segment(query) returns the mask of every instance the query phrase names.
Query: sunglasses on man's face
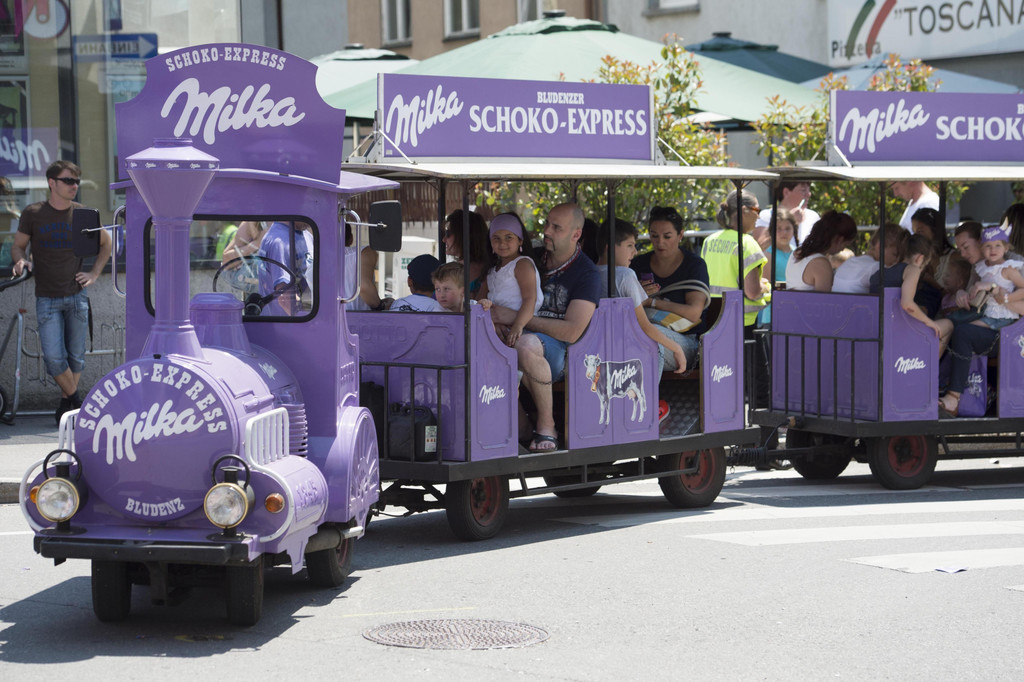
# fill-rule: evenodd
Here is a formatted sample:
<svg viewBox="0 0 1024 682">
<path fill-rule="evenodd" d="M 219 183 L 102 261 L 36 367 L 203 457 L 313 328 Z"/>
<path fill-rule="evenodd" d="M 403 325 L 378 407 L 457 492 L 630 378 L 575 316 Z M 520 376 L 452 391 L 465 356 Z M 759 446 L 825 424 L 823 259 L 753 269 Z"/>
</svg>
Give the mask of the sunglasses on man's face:
<svg viewBox="0 0 1024 682">
<path fill-rule="evenodd" d="M 56 180 L 70 186 L 75 186 L 80 185 L 81 181 L 79 178 L 61 177 L 56 178 Z"/>
</svg>

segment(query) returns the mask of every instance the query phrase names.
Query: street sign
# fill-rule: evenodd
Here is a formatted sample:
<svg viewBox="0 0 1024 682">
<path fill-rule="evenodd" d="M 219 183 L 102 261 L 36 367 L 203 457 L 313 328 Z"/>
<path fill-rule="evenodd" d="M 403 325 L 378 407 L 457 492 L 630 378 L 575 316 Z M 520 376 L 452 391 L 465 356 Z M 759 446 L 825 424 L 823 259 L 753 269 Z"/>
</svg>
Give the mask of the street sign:
<svg viewBox="0 0 1024 682">
<path fill-rule="evenodd" d="M 94 62 L 105 61 L 109 59 L 121 59 L 144 60 L 157 55 L 158 38 L 156 33 L 136 33 L 132 34 L 86 35 L 74 37 L 73 52 L 75 60 L 82 62 Z"/>
</svg>

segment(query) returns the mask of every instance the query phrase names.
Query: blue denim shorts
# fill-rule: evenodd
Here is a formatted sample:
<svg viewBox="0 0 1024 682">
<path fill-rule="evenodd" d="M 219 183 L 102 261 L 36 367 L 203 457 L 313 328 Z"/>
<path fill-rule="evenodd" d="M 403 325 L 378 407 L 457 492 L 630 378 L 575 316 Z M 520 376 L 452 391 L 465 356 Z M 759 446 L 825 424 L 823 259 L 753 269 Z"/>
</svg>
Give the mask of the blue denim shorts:
<svg viewBox="0 0 1024 682">
<path fill-rule="evenodd" d="M 700 341 L 696 335 L 681 334 L 665 327 L 658 325 L 657 329 L 662 332 L 670 339 L 675 341 L 681 346 L 687 361 L 687 370 L 694 369 Z M 674 371 L 679 368 L 674 355 L 666 346 L 659 344 L 659 357 L 658 374 L 659 380 L 664 370 Z"/>
<path fill-rule="evenodd" d="M 533 332 L 543 345 L 545 358 L 548 363 L 551 370 L 551 378 L 552 382 L 561 380 L 564 376 L 567 354 L 568 343 L 554 338 L 543 333 Z"/>
<path fill-rule="evenodd" d="M 57 376 L 69 369 L 75 374 L 83 372 L 88 332 L 88 296 L 84 290 L 72 296 L 58 298 L 54 297 L 41 297 L 36 299 L 36 309 L 39 338 L 47 373 L 52 376 Z"/>
<path fill-rule="evenodd" d="M 1016 322 L 1019 318 L 998 318 L 986 316 L 983 316 L 978 319 L 992 329 L 997 330 Z"/>
</svg>

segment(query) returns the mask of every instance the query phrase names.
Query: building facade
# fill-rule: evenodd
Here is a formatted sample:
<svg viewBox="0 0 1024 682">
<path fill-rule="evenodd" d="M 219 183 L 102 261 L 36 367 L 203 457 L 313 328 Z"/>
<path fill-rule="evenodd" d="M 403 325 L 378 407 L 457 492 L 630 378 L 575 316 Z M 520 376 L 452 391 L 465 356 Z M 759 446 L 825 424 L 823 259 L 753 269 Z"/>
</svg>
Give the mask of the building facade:
<svg viewBox="0 0 1024 682">
<path fill-rule="evenodd" d="M 676 33 L 686 45 L 709 40 L 715 32 L 730 31 L 734 38 L 778 46 L 781 51 L 840 69 L 867 61 L 875 56 L 898 52 L 904 59 L 921 58 L 933 66 L 1024 87 L 1024 1 L 1020 0 L 899 0 L 885 3 L 868 0 L 788 0 L 784 3 L 755 0 L 615 0 L 602 3 L 603 21 L 615 24 L 626 33 L 657 40 Z"/>
<path fill-rule="evenodd" d="M 511 25 L 540 18 L 546 10 L 563 10 L 567 16 L 579 18 L 597 18 L 603 3 L 598 0 L 414 0 L 382 0 L 375 2 L 364 0 L 348 0 L 349 41 L 361 43 L 368 47 L 383 47 L 416 59 L 423 59 L 486 37 Z"/>
</svg>

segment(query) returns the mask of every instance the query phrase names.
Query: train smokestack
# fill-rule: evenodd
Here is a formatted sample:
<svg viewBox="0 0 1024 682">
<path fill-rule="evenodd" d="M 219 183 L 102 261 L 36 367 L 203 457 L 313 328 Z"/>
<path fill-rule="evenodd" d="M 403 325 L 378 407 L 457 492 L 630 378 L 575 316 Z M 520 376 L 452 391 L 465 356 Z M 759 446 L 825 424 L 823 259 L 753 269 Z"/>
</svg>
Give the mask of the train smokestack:
<svg viewBox="0 0 1024 682">
<path fill-rule="evenodd" d="M 154 297 L 155 323 L 143 348 L 143 356 L 175 354 L 201 358 L 201 346 L 190 321 L 189 310 L 189 231 L 194 211 L 219 167 L 219 159 L 192 147 L 190 139 L 154 139 L 154 146 L 132 155 L 125 162 L 127 172 L 151 213 L 156 243 L 156 273 Z"/>
</svg>

